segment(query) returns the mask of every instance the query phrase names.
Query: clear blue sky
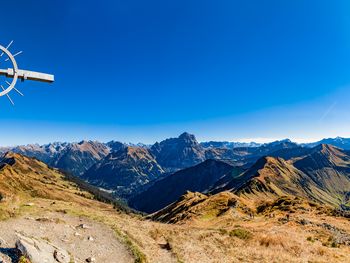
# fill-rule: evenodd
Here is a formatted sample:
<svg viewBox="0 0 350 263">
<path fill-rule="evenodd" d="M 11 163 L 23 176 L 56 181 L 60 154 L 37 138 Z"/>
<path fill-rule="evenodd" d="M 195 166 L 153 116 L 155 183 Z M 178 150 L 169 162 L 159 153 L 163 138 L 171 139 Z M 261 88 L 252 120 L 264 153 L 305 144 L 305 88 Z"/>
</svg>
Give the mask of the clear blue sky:
<svg viewBox="0 0 350 263">
<path fill-rule="evenodd" d="M 196 134 L 199 140 L 268 140 L 288 137 L 300 141 L 340 135 L 350 137 L 350 15 L 350 1 L 296 0 L 281 1 L 277 0 L 217 1 L 195 0 L 159 1 L 127 1 L 105 0 L 98 1 L 46 0 L 31 1 L 17 0 L 2 3 L 0 44 L 5 45 L 11 40 L 16 40 L 12 51 L 23 50 L 24 54 L 18 57 L 19 67 L 28 69 L 48 72 L 56 74 L 56 82 L 52 85 L 24 82 L 17 86 L 26 94 L 23 98 L 13 94 L 16 106 L 12 107 L 5 98 L 0 98 L 1 115 L 0 144 L 5 145 L 39 142 L 90 139 L 152 142 L 187 131 Z"/>
</svg>

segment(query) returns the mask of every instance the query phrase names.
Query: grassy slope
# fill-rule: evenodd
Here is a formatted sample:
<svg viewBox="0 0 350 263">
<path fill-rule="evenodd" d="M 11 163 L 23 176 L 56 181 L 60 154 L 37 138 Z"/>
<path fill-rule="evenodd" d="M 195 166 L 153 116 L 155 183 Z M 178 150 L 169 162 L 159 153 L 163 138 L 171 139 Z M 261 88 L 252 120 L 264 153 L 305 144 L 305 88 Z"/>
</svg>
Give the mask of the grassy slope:
<svg viewBox="0 0 350 263">
<path fill-rule="evenodd" d="M 178 232 L 169 239 L 173 249 L 177 251 L 180 258 L 186 259 L 189 254 L 193 253 L 192 259 L 201 260 L 201 262 L 341 262 L 349 262 L 350 258 L 349 254 L 350 248 L 344 241 L 350 238 L 350 228 L 348 219 L 334 216 L 334 211 L 331 207 L 321 206 L 300 198 L 282 197 L 272 202 L 261 203 L 253 218 L 251 214 L 252 203 L 229 192 L 224 192 L 211 196 L 207 196 L 197 193 L 188 193 L 177 202 L 152 215 L 153 219 L 175 223 L 179 229 L 187 229 L 187 235 L 191 237 L 191 243 L 182 233 Z M 194 245 L 197 241 L 201 246 L 203 254 L 201 258 L 195 251 L 199 249 Z M 212 258 L 204 258 L 211 254 Z M 164 234 L 161 232 L 156 235 Z"/>
<path fill-rule="evenodd" d="M 331 216 L 325 212 L 311 207 L 302 205 L 303 209 L 297 209 L 293 214 L 291 208 L 274 208 L 273 204 L 268 205 L 272 210 L 265 208 L 252 219 L 249 215 L 249 208 L 253 209 L 253 204 L 230 193 L 223 193 L 210 197 L 199 195 L 199 199 L 204 199 L 195 206 L 186 206 L 186 200 L 184 200 L 182 213 L 186 214 L 186 208 L 189 214 L 184 221 L 179 220 L 177 224 L 166 224 L 149 221 L 138 216 L 114 210 L 112 206 L 92 200 L 92 196 L 88 193 L 80 190 L 75 184 L 65 180 L 62 174 L 49 168 L 44 164 L 35 160 L 15 155 L 16 162 L 11 165 L 6 165 L 0 169 L 0 192 L 4 197 L 0 204 L 1 213 L 2 217 L 37 215 L 50 211 L 57 213 L 66 213 L 77 216 L 85 216 L 110 226 L 116 234 L 130 249 L 133 253 L 137 262 L 260 262 L 274 262 L 278 261 L 293 262 L 349 262 L 350 251 L 348 246 L 340 244 L 339 247 L 332 247 L 332 239 L 336 237 L 334 233 L 317 225 L 303 225 L 299 223 L 302 218 L 318 224 L 327 222 L 346 232 L 350 232 L 348 220 Z M 291 213 L 289 222 L 283 221 L 287 213 Z M 269 218 L 270 213 L 274 213 L 275 217 Z M 30 202 L 35 205 L 29 206 L 25 205 Z"/>
<path fill-rule="evenodd" d="M 85 216 L 106 224 L 112 228 L 123 243 L 128 246 L 135 258 L 135 262 L 145 262 L 146 258 L 135 243 L 121 230 L 114 224 L 113 219 L 121 214 L 121 212 L 115 211 L 112 205 L 99 202 L 93 199 L 93 195 L 81 189 L 74 183 L 65 179 L 65 175 L 58 171 L 50 168 L 45 164 L 37 160 L 12 153 L 8 153 L 3 161 L 0 171 L 0 194 L 2 197 L 0 204 L 0 219 L 5 220 L 15 216 L 32 215 L 39 215 L 45 212 L 54 212 Z"/>
<path fill-rule="evenodd" d="M 267 199 L 272 200 L 282 196 L 297 196 L 309 199 L 318 202 L 338 207 L 343 203 L 344 196 L 350 191 L 350 179 L 347 173 L 343 171 L 343 167 L 344 163 L 340 162 L 336 165 L 332 166 L 326 164 L 316 167 L 313 166 L 308 159 L 314 160 L 315 156 L 311 155 L 302 159 L 286 161 L 281 158 L 269 157 L 262 158 L 252 167 L 240 176 L 232 180 L 227 187 L 239 196 L 254 200 L 258 202 Z"/>
</svg>

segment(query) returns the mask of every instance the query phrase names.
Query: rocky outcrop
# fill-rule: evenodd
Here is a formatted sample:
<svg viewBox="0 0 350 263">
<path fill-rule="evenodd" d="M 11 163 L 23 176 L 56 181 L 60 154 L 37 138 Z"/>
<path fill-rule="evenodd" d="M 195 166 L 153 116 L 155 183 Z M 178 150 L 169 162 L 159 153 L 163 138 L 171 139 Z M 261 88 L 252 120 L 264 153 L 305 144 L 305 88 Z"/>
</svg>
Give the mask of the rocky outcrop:
<svg viewBox="0 0 350 263">
<path fill-rule="evenodd" d="M 29 259 L 31 263 L 70 263 L 71 259 L 68 252 L 42 239 L 30 237 L 27 237 L 23 235 L 18 234 L 18 239 L 16 242 L 16 248 L 20 251 L 22 255 Z"/>
</svg>

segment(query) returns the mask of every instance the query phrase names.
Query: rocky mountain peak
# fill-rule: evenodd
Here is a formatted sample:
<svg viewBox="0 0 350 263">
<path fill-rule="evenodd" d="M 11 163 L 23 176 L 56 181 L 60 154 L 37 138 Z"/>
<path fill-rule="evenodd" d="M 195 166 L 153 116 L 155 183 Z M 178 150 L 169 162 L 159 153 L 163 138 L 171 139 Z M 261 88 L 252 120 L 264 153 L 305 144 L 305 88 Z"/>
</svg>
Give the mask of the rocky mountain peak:
<svg viewBox="0 0 350 263">
<path fill-rule="evenodd" d="M 108 142 L 105 144 L 109 147 L 111 152 L 115 152 L 120 150 L 124 148 L 125 146 L 125 144 L 118 141 L 109 141 L 111 142 Z"/>
<path fill-rule="evenodd" d="M 193 143 L 197 144 L 198 143 L 196 139 L 195 135 L 185 132 L 181 134 L 178 138 L 185 141 L 189 143 Z"/>
<path fill-rule="evenodd" d="M 177 138 L 170 138 L 155 144 L 151 147 L 151 151 L 160 165 L 172 171 L 192 166 L 197 164 L 205 160 L 205 151 L 203 147 L 198 143 L 194 135 L 185 132 Z"/>
</svg>

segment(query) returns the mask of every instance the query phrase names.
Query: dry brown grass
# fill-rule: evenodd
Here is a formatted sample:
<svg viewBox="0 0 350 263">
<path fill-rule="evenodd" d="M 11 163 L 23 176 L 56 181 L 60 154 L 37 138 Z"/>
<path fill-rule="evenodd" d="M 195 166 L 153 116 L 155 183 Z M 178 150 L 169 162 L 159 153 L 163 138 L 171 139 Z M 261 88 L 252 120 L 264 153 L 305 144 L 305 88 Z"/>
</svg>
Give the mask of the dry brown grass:
<svg viewBox="0 0 350 263">
<path fill-rule="evenodd" d="M 143 219 L 136 215 L 128 215 L 120 211 L 116 211 L 112 206 L 92 200 L 89 194 L 78 189 L 76 185 L 63 180 L 61 175 L 44 167 L 39 162 L 39 167 L 42 173 L 38 174 L 29 170 L 28 164 L 21 172 L 14 168 L 6 170 L 6 174 L 0 174 L 0 191 L 5 197 L 0 203 L 0 217 L 5 218 L 15 216 L 39 216 L 45 212 L 67 213 L 79 217 L 83 216 L 108 225 L 129 248 L 139 262 L 161 263 L 178 262 L 194 263 L 259 262 L 350 262 L 350 247 L 342 244 L 337 247 L 325 246 L 324 242 L 333 234 L 319 225 L 325 222 L 350 233 L 350 225 L 347 219 L 334 217 L 327 214 L 321 214 L 315 209 L 297 209 L 291 214 L 289 222 L 280 219 L 285 218 L 287 211 L 273 208 L 274 217 L 269 217 L 267 213 L 258 214 L 252 219 L 242 207 L 225 209 L 226 203 L 214 198 L 215 202 L 220 204 L 220 213 L 215 212 L 212 216 L 203 219 L 201 215 L 210 214 L 212 210 L 217 211 L 209 202 L 205 203 L 203 212 L 197 207 L 194 211 L 198 217 L 187 217 L 187 221 L 182 224 L 165 224 Z M 302 219 L 315 224 L 299 224 Z M 245 238 L 243 233 L 248 233 L 249 238 Z M 26 206 L 30 201 L 34 206 Z M 230 200 L 224 193 L 225 200 Z"/>
<path fill-rule="evenodd" d="M 332 233 L 321 226 L 326 222 L 349 233 L 350 229 L 347 219 L 331 216 L 327 208 L 319 207 L 302 200 L 284 198 L 278 201 L 269 204 L 273 209 L 268 208 L 264 213 L 259 214 L 252 218 L 240 208 L 231 208 L 224 213 L 214 217 L 204 219 L 200 216 L 191 218 L 185 217 L 185 223 L 179 222 L 177 226 L 169 225 L 167 229 L 160 225 L 155 225 L 158 231 L 152 230 L 154 236 L 172 237 L 172 247 L 179 258 L 186 262 L 350 262 L 349 246 L 343 245 L 336 247 L 331 246 Z M 205 212 L 212 206 L 208 205 L 203 208 Z M 202 214 L 200 210 L 196 210 L 197 216 Z"/>
<path fill-rule="evenodd" d="M 137 252 L 141 252 L 141 259 L 150 262 L 229 262 L 335 262 L 350 262 L 350 252 L 349 247 L 345 246 L 334 248 L 322 244 L 331 234 L 316 226 L 304 226 L 295 222 L 303 218 L 318 223 L 327 222 L 350 232 L 350 228 L 346 219 L 326 216 L 322 219 L 316 214 L 294 214 L 288 223 L 281 223 L 278 219 L 283 216 L 283 212 L 275 218 L 268 218 L 264 216 L 257 216 L 252 220 L 246 215 L 230 213 L 225 214 L 220 217 L 209 220 L 201 220 L 197 219 L 182 225 L 164 224 L 141 219 L 137 216 L 128 215 L 115 211 L 111 206 L 80 197 L 80 202 L 55 201 L 53 205 L 51 200 L 37 198 L 26 200 L 36 203 L 31 207 L 19 205 L 15 210 L 16 214 L 21 216 L 32 215 L 40 216 L 43 211 L 54 211 L 79 216 L 84 216 L 103 223 L 114 229 L 119 237 Z M 252 233 L 249 239 L 243 239 L 231 234 L 235 229 L 244 229 Z M 312 242 L 306 239 L 311 236 L 315 240 Z"/>
</svg>

